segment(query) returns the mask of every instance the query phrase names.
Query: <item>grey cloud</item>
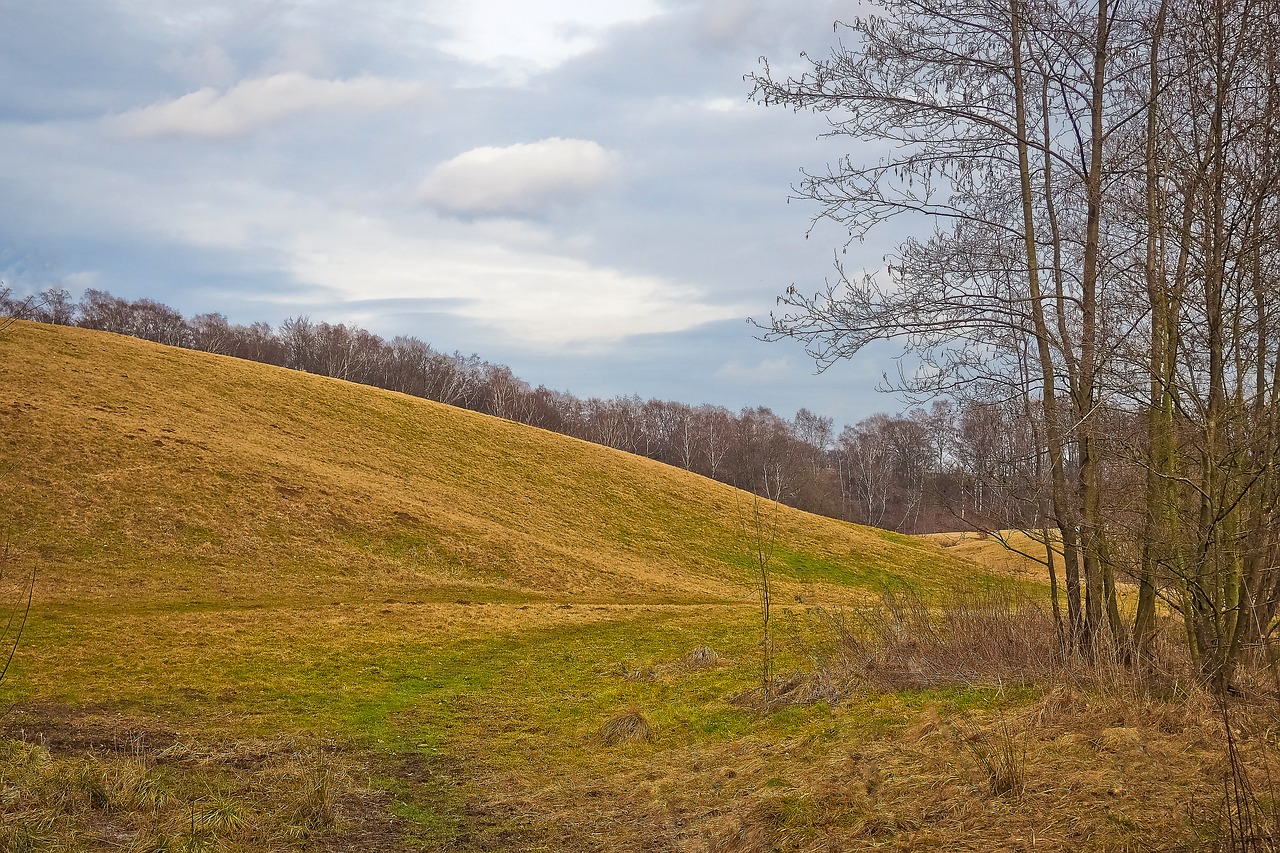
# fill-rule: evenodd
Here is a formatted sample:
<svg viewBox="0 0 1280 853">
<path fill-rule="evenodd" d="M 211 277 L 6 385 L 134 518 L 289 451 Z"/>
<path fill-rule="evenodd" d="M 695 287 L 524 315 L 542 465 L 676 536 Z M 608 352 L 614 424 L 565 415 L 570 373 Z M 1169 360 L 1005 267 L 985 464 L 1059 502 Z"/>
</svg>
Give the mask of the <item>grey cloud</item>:
<svg viewBox="0 0 1280 853">
<path fill-rule="evenodd" d="M 0 179 L 0 246 L 35 247 L 51 261 L 47 275 L 87 276 L 124 296 L 158 298 L 188 313 L 218 309 L 240 322 L 307 312 L 319 320 L 360 322 L 379 334 L 417 333 L 444 350 L 458 349 L 508 364 L 529 381 L 591 394 L 629 393 L 727 405 L 765 404 L 787 414 L 802 405 L 839 416 L 862 399 L 863 378 L 849 372 L 816 380 L 799 348 L 757 343 L 742 318 L 767 312 L 786 284 L 818 281 L 830 270 L 830 241 L 804 241 L 810 211 L 784 202 L 800 165 L 818 166 L 842 151 L 815 140 L 821 121 L 749 106 L 743 78 L 760 56 L 788 57 L 832 43 L 833 4 L 818 0 L 679 3 L 659 17 L 597 31 L 598 47 L 516 86 L 459 87 L 475 69 L 440 50 L 443 34 L 416 2 L 226 3 L 61 0 L 6 6 L 9 58 L 0 57 L 0 154 L 11 167 Z M 625 313 L 645 320 L 629 328 L 619 311 L 608 312 L 611 343 L 579 342 L 553 352 L 512 335 L 513 316 L 464 314 L 504 302 L 531 311 L 542 289 L 548 313 L 558 297 L 590 303 L 630 294 Z M 613 156 L 608 169 L 585 158 L 517 169 L 510 188 L 454 163 L 466 181 L 451 186 L 437 166 L 476 149 L 505 149 L 555 138 L 590 142 Z M 437 99 L 358 113 L 325 85 L 366 78 L 430 86 Z M 405 285 L 456 278 L 465 272 L 460 246 L 487 265 L 513 258 L 498 281 L 461 281 L 448 291 Z M 147 136 L 106 135 L 101 117 L 156 105 Z M 291 74 L 314 99 L 305 111 L 248 84 Z M 740 370 L 767 361 L 790 371 L 773 380 Z M 508 233 L 498 215 L 527 217 Z M 561 272 L 572 272 L 573 289 L 560 288 Z M 521 269 L 537 272 L 521 289 Z"/>
</svg>

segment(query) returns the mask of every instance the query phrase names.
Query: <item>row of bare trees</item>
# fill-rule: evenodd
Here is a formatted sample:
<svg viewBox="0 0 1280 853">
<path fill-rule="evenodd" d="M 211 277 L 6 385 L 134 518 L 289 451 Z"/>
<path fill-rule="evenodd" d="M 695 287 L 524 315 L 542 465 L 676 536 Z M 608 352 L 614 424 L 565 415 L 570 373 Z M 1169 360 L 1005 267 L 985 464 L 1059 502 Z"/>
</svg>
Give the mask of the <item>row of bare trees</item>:
<svg viewBox="0 0 1280 853">
<path fill-rule="evenodd" d="M 1226 691 L 1241 655 L 1272 635 L 1280 602 L 1280 180 L 1280 6 L 1269 0 L 880 0 L 843 28 L 845 43 L 795 76 L 775 76 L 767 66 L 753 80 L 758 101 L 827 114 L 832 134 L 879 146 L 885 157 L 870 164 L 850 158 L 804 177 L 796 195 L 817 203 L 818 215 L 846 226 L 851 244 L 889 220 L 925 226 L 888 257 L 879 276 L 839 275 L 815 295 L 791 288 L 766 326 L 767 337 L 803 340 L 821 366 L 853 355 L 874 339 L 898 339 L 919 357 L 920 369 L 902 379 L 907 389 L 1024 411 L 1041 524 L 1060 530 L 1067 618 L 1063 636 L 1087 651 L 1105 634 L 1138 661 L 1151 640 L 1159 597 L 1182 612 L 1192 654 L 1209 682 Z M 1118 603 L 1117 580 L 1135 581 L 1141 593 L 1131 611 Z"/>
<path fill-rule="evenodd" d="M 972 403 L 963 408 L 944 403 L 898 416 L 876 414 L 837 433 L 832 420 L 802 408 L 791 420 L 760 406 L 734 413 L 722 407 L 625 396 L 611 399 L 586 398 L 527 384 L 506 367 L 457 353 L 444 354 L 412 336 L 386 340 L 360 328 L 295 317 L 274 328 L 265 323 L 233 324 L 217 313 L 186 318 L 174 309 L 150 299 L 128 301 L 99 290 L 87 290 L 79 301 L 56 287 L 22 300 L 0 287 L 0 316 L 23 316 L 46 323 L 69 324 L 301 370 L 393 390 L 505 418 L 652 458 L 809 511 L 856 522 L 910 532 L 1016 525 L 1033 517 L 1020 497 L 1027 492 L 1025 462 L 1008 452 L 1008 436 L 1021 427 L 991 405 Z"/>
</svg>

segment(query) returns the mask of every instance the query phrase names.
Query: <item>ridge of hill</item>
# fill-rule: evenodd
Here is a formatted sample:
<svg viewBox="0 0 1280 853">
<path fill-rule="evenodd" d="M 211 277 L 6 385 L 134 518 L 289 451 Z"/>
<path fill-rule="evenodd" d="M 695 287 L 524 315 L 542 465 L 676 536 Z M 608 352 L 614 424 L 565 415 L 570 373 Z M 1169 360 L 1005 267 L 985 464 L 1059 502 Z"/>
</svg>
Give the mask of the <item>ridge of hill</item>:
<svg viewBox="0 0 1280 853">
<path fill-rule="evenodd" d="M 757 538 L 749 528 L 752 496 L 666 465 L 516 423 L 374 388 L 236 359 L 75 328 L 20 322 L 0 337 L 0 492 L 5 536 L 37 564 L 41 602 L 253 603 L 264 597 L 293 599 L 554 600 L 611 603 L 744 601 L 752 595 Z M 773 567 L 782 582 L 835 593 L 870 593 L 902 583 L 924 592 L 974 582 L 975 567 L 919 540 L 779 507 Z"/>
</svg>

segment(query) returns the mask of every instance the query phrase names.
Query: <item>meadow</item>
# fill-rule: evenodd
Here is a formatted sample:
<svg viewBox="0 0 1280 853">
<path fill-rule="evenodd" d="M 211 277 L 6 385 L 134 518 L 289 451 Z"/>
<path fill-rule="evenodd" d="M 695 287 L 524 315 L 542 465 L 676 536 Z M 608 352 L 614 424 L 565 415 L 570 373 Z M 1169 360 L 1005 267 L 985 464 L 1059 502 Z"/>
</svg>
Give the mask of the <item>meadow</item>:
<svg viewBox="0 0 1280 853">
<path fill-rule="evenodd" d="M 1210 699 L 1172 663 L 1157 684 L 1109 677 L 1105 667 L 1042 666 L 1011 679 L 1005 670 L 922 668 L 933 633 L 910 615 L 944 610 L 979 614 L 945 641 L 944 658 L 1001 635 L 1045 637 L 1034 607 L 1048 596 L 1036 571 L 950 541 L 917 539 L 766 505 L 767 533 L 752 526 L 752 496 L 655 462 L 491 417 L 346 382 L 85 330 L 19 322 L 0 336 L 0 516 L 5 607 L 26 624 L 0 691 L 0 850 L 719 850 L 1216 850 L 1224 831 L 1222 721 Z M 1241 762 L 1264 770 L 1275 742 L 1270 706 L 1260 698 L 1233 716 Z M 758 559 L 767 548 L 772 597 L 772 679 L 763 682 Z M 33 576 L 32 605 L 24 610 L 24 579 Z"/>
</svg>

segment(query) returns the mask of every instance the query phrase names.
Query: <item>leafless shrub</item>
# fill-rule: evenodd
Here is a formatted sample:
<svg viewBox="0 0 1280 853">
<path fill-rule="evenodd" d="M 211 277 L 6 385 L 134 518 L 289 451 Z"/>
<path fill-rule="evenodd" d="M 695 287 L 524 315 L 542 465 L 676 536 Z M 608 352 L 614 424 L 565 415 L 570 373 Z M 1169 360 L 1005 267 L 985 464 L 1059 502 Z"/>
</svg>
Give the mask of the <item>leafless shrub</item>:
<svg viewBox="0 0 1280 853">
<path fill-rule="evenodd" d="M 1127 695 L 1185 696 L 1197 683 L 1176 618 L 1170 617 L 1150 636 L 1141 653 L 1123 650 L 1108 642 L 1097 642 L 1088 655 L 1064 650 L 1051 612 L 1039 602 L 1014 595 L 989 592 L 963 596 L 932 608 L 911 594 L 886 593 L 879 607 L 825 614 L 838 636 L 837 653 L 827 677 L 850 686 L 860 684 L 886 691 L 961 685 L 1065 684 Z M 1243 676 L 1258 682 L 1259 675 Z"/>
<path fill-rule="evenodd" d="M 926 606 L 917 596 L 887 593 L 881 607 L 829 615 L 839 637 L 839 663 L 847 680 L 862 681 L 881 691 L 960 684 L 992 683 L 996 684 L 1021 683 L 1044 677 L 1062 663 L 1052 616 L 1030 601 L 994 594 L 973 596 L 936 609 Z"/>
<path fill-rule="evenodd" d="M 1261 782 L 1266 790 L 1262 797 L 1257 792 L 1258 768 L 1251 769 L 1242 752 L 1236 729 L 1240 721 L 1234 717 L 1227 697 L 1215 695 L 1214 700 L 1222 726 L 1225 763 L 1221 801 L 1208 827 L 1212 837 L 1203 848 L 1218 853 L 1277 853 L 1280 849 L 1280 809 L 1269 767 L 1264 764 Z"/>
</svg>

